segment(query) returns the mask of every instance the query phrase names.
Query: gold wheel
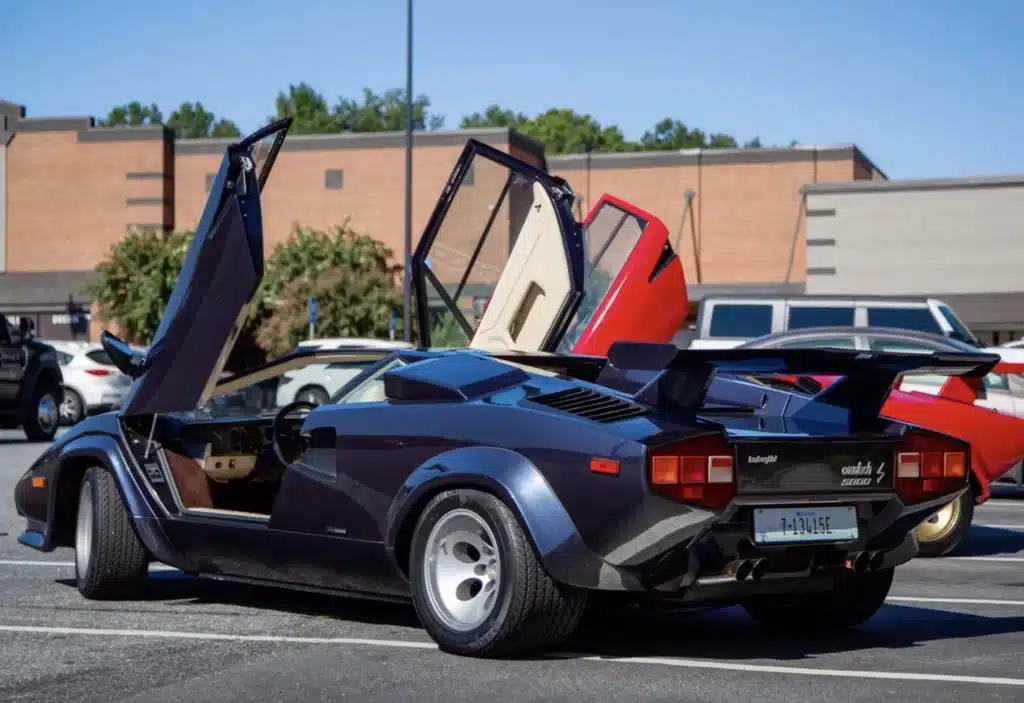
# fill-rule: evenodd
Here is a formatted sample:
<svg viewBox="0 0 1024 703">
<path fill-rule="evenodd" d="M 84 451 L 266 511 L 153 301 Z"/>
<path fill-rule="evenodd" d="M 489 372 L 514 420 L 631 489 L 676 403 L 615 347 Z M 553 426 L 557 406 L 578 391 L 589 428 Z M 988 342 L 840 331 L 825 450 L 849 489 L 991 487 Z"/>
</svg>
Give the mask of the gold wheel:
<svg viewBox="0 0 1024 703">
<path fill-rule="evenodd" d="M 961 516 L 961 499 L 958 498 L 940 510 L 925 522 L 921 524 L 918 530 L 919 541 L 928 543 L 936 542 L 945 538 L 956 528 Z"/>
</svg>

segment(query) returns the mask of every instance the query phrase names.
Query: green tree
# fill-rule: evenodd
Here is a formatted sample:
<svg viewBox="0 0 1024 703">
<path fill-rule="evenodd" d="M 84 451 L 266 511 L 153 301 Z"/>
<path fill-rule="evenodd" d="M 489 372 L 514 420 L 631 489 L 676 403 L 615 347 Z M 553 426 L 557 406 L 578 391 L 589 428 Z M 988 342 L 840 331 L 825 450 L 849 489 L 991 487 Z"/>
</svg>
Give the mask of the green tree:
<svg viewBox="0 0 1024 703">
<path fill-rule="evenodd" d="M 156 104 L 144 105 L 137 101 L 134 101 L 114 108 L 109 112 L 107 117 L 99 121 L 99 126 L 138 126 L 163 124 L 163 115 Z"/>
<path fill-rule="evenodd" d="M 511 128 L 519 130 L 525 123 L 529 122 L 529 118 L 523 113 L 517 113 L 509 109 L 504 109 L 498 105 L 494 104 L 489 106 L 482 112 L 477 112 L 463 118 L 460 123 L 460 129 L 467 129 L 493 127 Z"/>
<path fill-rule="evenodd" d="M 216 115 L 211 111 L 206 110 L 201 102 L 184 102 L 171 114 L 167 121 L 167 126 L 173 128 L 177 138 L 230 137 L 240 137 L 241 133 L 237 124 L 230 120 L 224 119 L 217 120 Z"/>
<path fill-rule="evenodd" d="M 118 325 L 122 338 L 133 344 L 148 345 L 157 328 L 194 234 L 190 231 L 165 232 L 143 230 L 130 233 L 113 247 L 97 268 L 97 274 L 87 287 L 92 299 L 98 304 L 100 318 Z"/>
<path fill-rule="evenodd" d="M 333 110 L 333 114 L 338 126 L 338 131 L 347 132 L 363 132 L 400 131 L 405 129 L 406 117 L 406 92 L 401 89 L 391 89 L 379 95 L 365 87 L 362 102 L 343 97 L 339 99 Z M 414 98 L 412 108 L 413 116 L 413 129 L 417 131 L 442 129 L 445 122 L 444 115 L 429 113 L 430 101 L 426 95 L 419 95 Z"/>
<path fill-rule="evenodd" d="M 318 298 L 317 335 L 321 336 L 384 337 L 388 335 L 391 311 L 401 309 L 401 299 L 396 283 L 401 267 L 391 263 L 392 249 L 371 237 L 355 232 L 346 224 L 326 232 L 297 226 L 289 238 L 278 246 L 267 261 L 264 281 L 253 305 L 256 319 L 262 321 L 256 336 L 262 349 L 273 356 L 285 353 L 306 337 L 308 326 L 308 302 L 310 295 Z"/>
<path fill-rule="evenodd" d="M 394 89 L 378 94 L 368 88 L 364 89 L 361 101 L 340 96 L 335 105 L 330 106 L 324 96 L 304 82 L 297 85 L 290 85 L 287 92 L 280 92 L 276 100 L 276 113 L 268 121 L 290 117 L 294 120 L 291 130 L 294 134 L 356 133 L 405 130 L 406 115 L 405 92 L 400 89 Z M 419 95 L 413 99 L 413 129 L 418 131 L 439 129 L 444 126 L 445 116 L 429 112 L 430 100 L 426 95 Z"/>
<path fill-rule="evenodd" d="M 336 121 L 325 98 L 307 83 L 302 82 L 296 85 L 290 85 L 287 92 L 279 92 L 275 102 L 276 114 L 268 119 L 267 123 L 288 117 L 294 118 L 290 130 L 291 134 L 316 134 L 338 132 Z"/>
</svg>

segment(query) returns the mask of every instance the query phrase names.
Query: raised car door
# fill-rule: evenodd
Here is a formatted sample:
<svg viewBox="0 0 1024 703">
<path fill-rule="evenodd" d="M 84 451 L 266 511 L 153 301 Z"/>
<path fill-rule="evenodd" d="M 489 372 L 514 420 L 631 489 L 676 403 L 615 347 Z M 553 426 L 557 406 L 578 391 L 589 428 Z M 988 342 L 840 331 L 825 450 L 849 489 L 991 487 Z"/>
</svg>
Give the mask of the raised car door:
<svg viewBox="0 0 1024 703">
<path fill-rule="evenodd" d="M 490 351 L 605 353 L 613 340 L 624 339 L 666 342 L 676 334 L 688 313 L 685 281 L 679 260 L 668 243 L 668 229 L 656 217 L 612 197 L 604 195 L 583 223 L 576 222 L 571 211 L 575 196 L 567 183 L 506 153 L 470 139 L 444 189 L 413 257 L 412 270 L 421 345 L 439 347 L 468 347 Z"/>
<path fill-rule="evenodd" d="M 246 317 L 247 307 L 263 276 L 264 262 L 261 193 L 291 122 L 291 118 L 273 123 L 227 148 L 212 184 L 205 208 L 155 336 L 145 356 L 137 354 L 107 332 L 101 340 L 114 362 L 135 379 L 122 405 L 123 414 L 146 414 L 191 411 L 208 400 Z"/>
<path fill-rule="evenodd" d="M 440 347 L 469 347 L 494 351 L 554 351 L 569 320 L 578 307 L 583 291 L 583 252 L 579 228 L 572 215 L 573 193 L 567 184 L 530 165 L 476 140 L 470 140 L 456 165 L 421 238 L 411 263 L 421 345 Z"/>
</svg>

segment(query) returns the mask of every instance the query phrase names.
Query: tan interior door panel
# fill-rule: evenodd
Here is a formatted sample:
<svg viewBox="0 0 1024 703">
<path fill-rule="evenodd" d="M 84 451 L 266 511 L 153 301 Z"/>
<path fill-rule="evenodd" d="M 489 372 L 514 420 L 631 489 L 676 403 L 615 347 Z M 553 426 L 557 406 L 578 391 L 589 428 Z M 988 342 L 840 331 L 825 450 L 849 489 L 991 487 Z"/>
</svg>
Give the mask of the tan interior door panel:
<svg viewBox="0 0 1024 703">
<path fill-rule="evenodd" d="M 555 209 L 547 193 L 539 183 L 533 183 L 533 203 L 518 235 L 508 261 L 470 344 L 471 348 L 492 351 L 512 350 L 521 351 L 538 351 L 572 292 L 570 270 Z"/>
</svg>

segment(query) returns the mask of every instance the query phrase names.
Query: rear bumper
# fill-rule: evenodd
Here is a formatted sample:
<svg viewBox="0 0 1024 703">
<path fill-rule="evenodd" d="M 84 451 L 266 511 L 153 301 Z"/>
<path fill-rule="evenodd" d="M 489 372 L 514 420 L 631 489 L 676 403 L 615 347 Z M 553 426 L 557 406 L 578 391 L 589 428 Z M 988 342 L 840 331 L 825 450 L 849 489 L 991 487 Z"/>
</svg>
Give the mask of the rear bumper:
<svg viewBox="0 0 1024 703">
<path fill-rule="evenodd" d="M 614 549 L 595 549 L 606 568 L 618 572 L 618 579 L 601 578 L 601 584 L 589 588 L 639 592 L 662 599 L 684 602 L 735 600 L 754 595 L 795 593 L 830 589 L 835 580 L 858 570 L 891 568 L 910 561 L 919 553 L 915 528 L 966 490 L 966 486 L 961 490 L 907 506 L 895 492 L 811 496 L 796 494 L 737 498 L 721 512 L 710 512 L 676 504 L 675 529 L 666 529 L 671 520 L 664 518 L 647 526 L 645 533 L 660 532 L 655 555 L 651 553 L 652 543 L 635 536 Z M 756 507 L 854 506 L 857 512 L 858 538 L 840 542 L 756 544 L 753 537 L 753 512 Z M 627 545 L 647 544 L 647 549 L 627 550 Z"/>
</svg>

